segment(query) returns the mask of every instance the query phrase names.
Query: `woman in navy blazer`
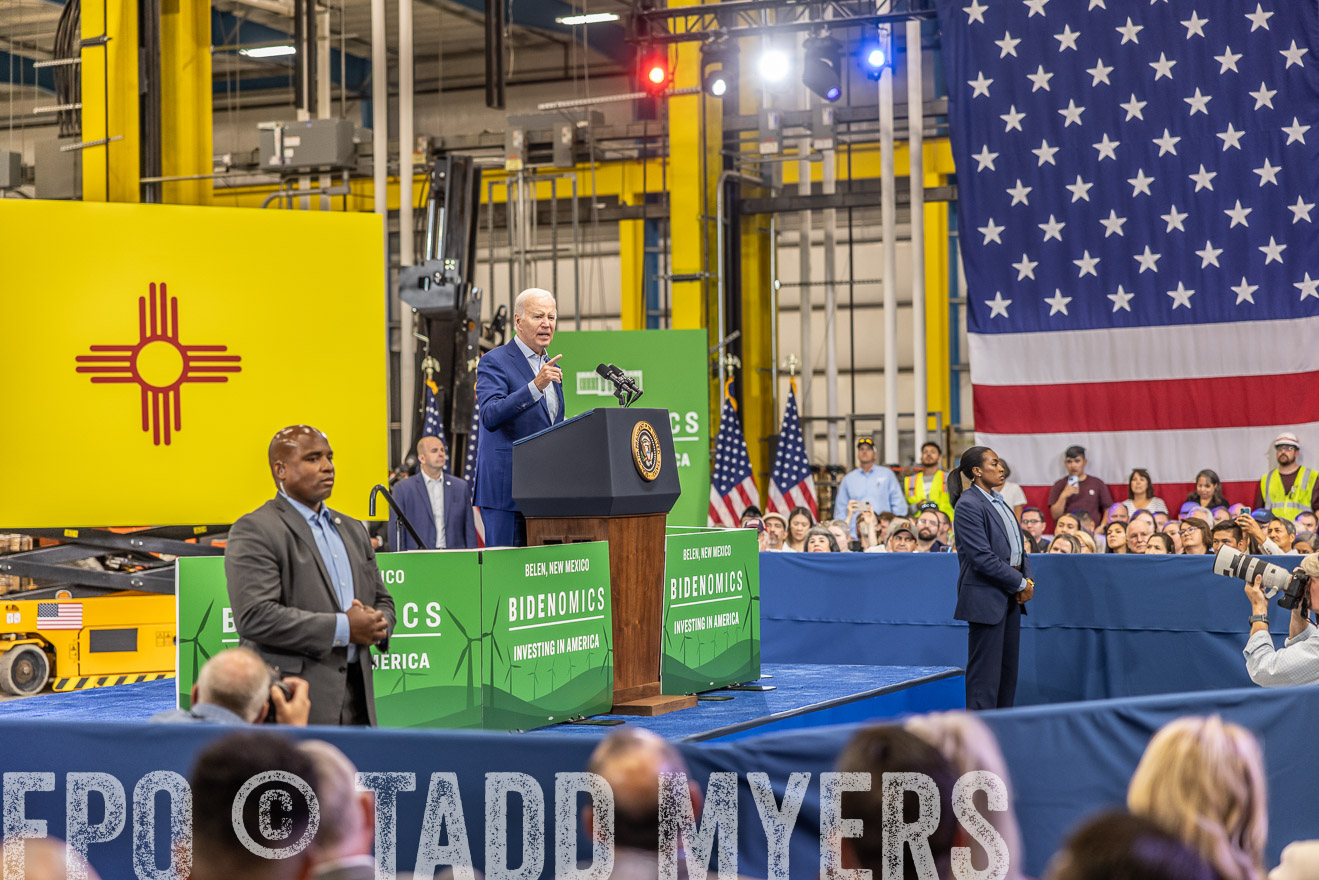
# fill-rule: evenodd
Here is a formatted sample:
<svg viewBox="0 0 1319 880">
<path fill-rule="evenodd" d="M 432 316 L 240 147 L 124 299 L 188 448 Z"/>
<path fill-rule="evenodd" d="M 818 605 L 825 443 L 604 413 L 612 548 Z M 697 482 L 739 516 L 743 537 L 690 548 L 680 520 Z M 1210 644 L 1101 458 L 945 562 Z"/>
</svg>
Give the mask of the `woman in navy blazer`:
<svg viewBox="0 0 1319 880">
<path fill-rule="evenodd" d="M 1005 468 L 991 448 L 975 446 L 963 453 L 959 467 L 948 472 L 948 493 L 955 506 L 955 532 L 959 571 L 955 618 L 969 623 L 968 650 L 965 681 L 967 710 L 1011 707 L 1014 702 L 1017 679 L 1021 616 L 1026 612 L 1025 603 L 1033 597 L 1034 584 L 1022 533 L 1012 510 L 997 492 L 1006 480 Z"/>
</svg>

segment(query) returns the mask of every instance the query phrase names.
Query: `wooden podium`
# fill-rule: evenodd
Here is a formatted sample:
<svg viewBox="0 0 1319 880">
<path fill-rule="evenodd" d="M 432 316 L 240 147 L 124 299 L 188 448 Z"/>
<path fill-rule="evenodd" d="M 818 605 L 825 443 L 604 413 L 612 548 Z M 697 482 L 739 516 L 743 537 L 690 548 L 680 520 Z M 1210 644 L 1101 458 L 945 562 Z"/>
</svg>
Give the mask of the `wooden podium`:
<svg viewBox="0 0 1319 880">
<path fill-rule="evenodd" d="M 680 492 L 668 410 L 645 408 L 596 408 L 513 444 L 513 498 L 526 518 L 528 545 L 602 541 L 609 542 L 614 664 L 614 714 L 655 715 L 697 705 L 695 696 L 663 696 L 660 692 L 662 617 L 666 518 Z"/>
</svg>

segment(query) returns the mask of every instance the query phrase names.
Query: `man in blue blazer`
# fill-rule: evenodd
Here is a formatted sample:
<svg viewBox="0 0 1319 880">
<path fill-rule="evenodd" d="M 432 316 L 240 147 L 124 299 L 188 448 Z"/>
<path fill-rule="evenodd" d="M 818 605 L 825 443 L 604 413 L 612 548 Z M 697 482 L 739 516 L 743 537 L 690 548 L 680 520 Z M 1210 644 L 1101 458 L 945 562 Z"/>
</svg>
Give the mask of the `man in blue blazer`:
<svg viewBox="0 0 1319 880">
<path fill-rule="evenodd" d="M 424 542 L 424 549 L 472 549 L 478 547 L 471 491 L 467 481 L 445 472 L 447 450 L 443 441 L 436 436 L 425 436 L 418 443 L 417 450 L 420 472 L 399 482 L 393 491 L 395 499 Z M 391 507 L 389 534 L 392 546 L 399 550 L 419 550 L 406 528 L 400 524 Z"/>
<path fill-rule="evenodd" d="M 532 288 L 519 293 L 514 305 L 515 339 L 479 358 L 476 387 L 480 423 L 475 498 L 485 525 L 487 546 L 525 546 L 525 522 L 512 497 L 513 442 L 563 421 L 562 370 L 556 365 L 561 355 L 550 357 L 546 349 L 553 339 L 557 319 L 555 298 L 549 291 Z"/>
<path fill-rule="evenodd" d="M 969 622 L 968 659 L 966 670 L 966 709 L 1010 708 L 1014 703 L 1017 680 L 1021 617 L 1026 611 L 1025 603 L 1033 597 L 1034 583 L 1019 524 L 998 491 L 1007 478 L 1001 462 L 991 448 L 973 447 L 963 454 L 959 468 L 950 473 L 949 495 L 955 500 L 955 537 L 959 566 L 958 593 L 954 619 Z"/>
</svg>

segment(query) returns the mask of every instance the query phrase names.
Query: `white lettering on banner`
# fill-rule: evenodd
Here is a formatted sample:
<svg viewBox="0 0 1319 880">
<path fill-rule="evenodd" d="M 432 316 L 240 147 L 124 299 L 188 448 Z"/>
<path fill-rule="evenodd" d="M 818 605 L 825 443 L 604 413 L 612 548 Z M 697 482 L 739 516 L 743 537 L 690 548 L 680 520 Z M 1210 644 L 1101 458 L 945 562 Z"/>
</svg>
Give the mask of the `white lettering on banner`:
<svg viewBox="0 0 1319 880">
<path fill-rule="evenodd" d="M 404 583 L 405 579 L 405 571 L 400 569 L 393 570 L 383 569 L 381 571 L 382 577 L 385 583 L 391 585 L 400 585 Z"/>
<path fill-rule="evenodd" d="M 600 635 L 596 633 L 553 639 L 517 645 L 513 649 L 513 662 L 595 649 L 600 647 Z"/>
<path fill-rule="evenodd" d="M 32 817 L 64 801 L 70 876 L 85 876 L 87 845 L 112 842 L 126 833 L 131 802 L 132 871 L 155 880 L 187 875 L 191 865 L 192 796 L 186 780 L 174 771 L 150 771 L 138 779 L 128 800 L 129 779 L 101 772 L 71 772 L 64 775 L 65 797 L 27 797 L 58 790 L 54 772 L 4 772 L 3 777 L 3 878 L 23 877 L 25 840 L 47 838 L 48 819 Z M 520 836 L 525 866 L 543 869 L 552 835 L 557 876 L 578 880 L 601 880 L 610 874 L 614 854 L 613 791 L 602 778 L 586 773 L 556 773 L 552 814 L 538 778 L 524 773 L 493 772 L 482 774 L 485 790 L 485 863 L 505 877 L 519 876 L 522 869 L 509 867 L 510 835 Z M 873 790 L 869 772 L 819 774 L 820 874 L 834 880 L 855 880 L 870 873 L 841 867 L 840 840 L 863 836 L 869 821 L 882 839 L 883 870 L 874 875 L 900 876 L 904 850 L 910 851 L 919 876 L 935 876 L 929 837 L 940 824 L 940 794 L 933 779 L 919 773 L 887 773 L 872 784 L 882 791 L 880 816 L 865 820 L 842 817 L 842 793 Z M 455 877 L 474 878 L 471 849 L 457 772 L 431 772 L 424 806 L 405 795 L 418 789 L 418 775 L 410 772 L 358 772 L 356 789 L 374 792 L 376 877 L 394 877 L 398 866 L 400 824 L 416 829 L 416 820 L 399 823 L 399 808 L 423 809 L 415 869 L 421 877 L 450 866 Z M 689 877 L 709 877 L 714 846 L 718 846 L 717 870 L 720 877 L 736 876 L 740 787 L 737 774 L 721 770 L 701 781 L 707 795 L 698 817 L 683 773 L 660 776 L 659 876 L 677 876 L 680 853 L 686 854 Z M 248 779 L 228 806 L 237 838 L 254 854 L 271 859 L 284 859 L 301 851 L 314 837 L 319 824 L 319 804 L 311 787 L 294 773 L 267 770 Z M 975 792 L 985 791 L 987 811 L 1007 810 L 1010 793 L 1000 776 L 977 770 L 958 778 L 951 796 L 952 810 L 966 837 L 989 853 L 988 868 L 973 871 L 971 846 L 953 847 L 952 872 L 961 879 L 992 880 L 1006 876 L 1010 854 L 1001 836 L 973 802 Z M 760 833 L 741 844 L 767 854 L 770 880 L 788 880 L 788 848 L 813 774 L 793 771 L 788 777 L 781 804 L 775 798 L 776 783 L 764 772 L 748 772 L 745 778 L 760 820 Z M 587 794 L 595 820 L 591 866 L 577 862 L 578 792 Z M 167 793 L 169 833 L 156 846 L 157 799 Z M 310 820 L 306 828 L 295 827 L 288 816 L 303 807 Z M 903 814 L 909 791 L 921 808 L 916 818 Z M 170 865 L 161 869 L 155 855 L 167 845 Z M 90 802 L 105 803 L 91 823 Z M 129 873 L 129 865 L 111 865 L 116 875 Z M 253 808 L 244 823 L 244 806 L 251 799 Z M 520 805 L 522 816 L 509 816 Z"/>
<path fill-rule="evenodd" d="M 403 605 L 401 614 L 403 626 L 409 630 L 419 625 L 418 614 L 421 608 L 417 603 L 409 602 Z M 442 616 L 440 603 L 432 601 L 426 605 L 426 622 L 428 627 L 434 628 L 440 625 Z M 438 632 L 433 634 L 439 636 Z"/>
<path fill-rule="evenodd" d="M 605 586 L 565 590 L 521 596 L 509 596 L 508 601 L 508 624 L 572 615 L 585 612 L 598 612 L 604 610 L 606 602 Z"/>
<path fill-rule="evenodd" d="M 222 631 L 225 633 L 236 633 L 236 625 L 234 619 L 233 612 L 231 607 L 224 607 L 222 610 Z"/>
<path fill-rule="evenodd" d="M 740 592 L 745 588 L 745 578 L 743 570 L 725 571 L 688 576 L 670 578 L 669 593 L 670 600 L 681 600 L 716 596 Z"/>
<path fill-rule="evenodd" d="M 429 669 L 431 665 L 429 655 L 425 653 L 407 653 L 391 651 L 390 653 L 384 654 L 377 653 L 372 655 L 372 670 L 422 670 Z"/>
</svg>

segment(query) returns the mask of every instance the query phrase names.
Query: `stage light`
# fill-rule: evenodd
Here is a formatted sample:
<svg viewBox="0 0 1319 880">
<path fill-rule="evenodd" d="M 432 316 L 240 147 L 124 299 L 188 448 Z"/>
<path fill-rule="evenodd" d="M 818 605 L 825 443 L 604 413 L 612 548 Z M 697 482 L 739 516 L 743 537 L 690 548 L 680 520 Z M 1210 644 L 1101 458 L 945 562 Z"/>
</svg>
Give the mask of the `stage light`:
<svg viewBox="0 0 1319 880">
<path fill-rule="evenodd" d="M 651 96 L 658 96 L 663 94 L 670 84 L 672 72 L 669 66 L 667 55 L 661 50 L 644 55 L 640 65 L 640 81 L 642 89 Z"/>
<path fill-rule="evenodd" d="M 839 68 L 841 45 L 831 37 L 814 37 L 805 41 L 802 70 L 802 81 L 810 91 L 828 102 L 836 102 L 841 95 L 841 82 Z"/>
<path fill-rule="evenodd" d="M 858 54 L 861 69 L 868 78 L 874 80 L 879 80 L 892 58 L 889 49 L 891 38 L 891 30 L 885 26 L 877 29 L 860 44 Z"/>
<path fill-rule="evenodd" d="M 757 65 L 757 71 L 761 79 L 768 84 L 777 84 L 786 80 L 791 70 L 791 61 L 787 52 L 781 49 L 771 47 L 764 50 L 759 57 Z"/>
<path fill-rule="evenodd" d="M 736 44 L 725 39 L 712 41 L 702 46 L 701 55 L 702 82 L 705 93 L 712 97 L 723 98 L 735 89 L 738 73 L 738 53 Z"/>
</svg>

